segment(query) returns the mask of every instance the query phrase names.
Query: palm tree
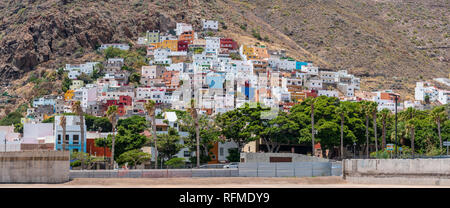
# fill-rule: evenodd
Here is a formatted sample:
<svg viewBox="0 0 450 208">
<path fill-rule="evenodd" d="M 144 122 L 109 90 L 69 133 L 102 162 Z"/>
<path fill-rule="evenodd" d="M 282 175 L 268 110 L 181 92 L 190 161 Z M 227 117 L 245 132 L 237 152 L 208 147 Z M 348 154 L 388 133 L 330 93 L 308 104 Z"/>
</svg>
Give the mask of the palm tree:
<svg viewBox="0 0 450 208">
<path fill-rule="evenodd" d="M 377 122 L 376 122 L 378 110 L 377 109 L 378 104 L 376 102 L 372 102 L 370 105 L 371 111 L 372 111 L 373 123 L 374 132 L 375 140 L 375 145 L 376 153 L 378 152 L 378 148 L 377 133 Z"/>
<path fill-rule="evenodd" d="M 414 147 L 415 133 L 415 120 L 413 119 L 409 119 L 411 120 L 408 120 L 406 124 L 406 128 L 407 132 L 409 132 L 411 135 L 411 146 L 412 154 L 412 158 L 414 158 L 415 146 Z"/>
<path fill-rule="evenodd" d="M 158 162 L 157 160 L 158 156 L 157 145 L 156 126 L 155 117 L 156 104 L 155 101 L 149 99 L 145 105 L 145 108 L 147 112 L 151 119 L 152 135 L 154 143 L 155 153 L 155 169 L 157 169 Z"/>
<path fill-rule="evenodd" d="M 311 136 L 312 140 L 312 156 L 315 156 L 315 146 L 314 148 L 315 143 L 314 139 L 315 135 L 314 124 L 314 105 L 317 100 L 316 98 L 312 98 L 308 100 L 307 99 L 306 104 L 311 106 L 311 118 L 312 132 Z"/>
<path fill-rule="evenodd" d="M 112 136 L 112 141 L 111 154 L 110 167 L 114 168 L 114 162 L 115 144 L 115 135 L 117 119 L 116 118 L 118 108 L 114 105 L 111 106 L 110 105 L 106 113 L 108 120 L 111 122 L 112 126 L 113 135 Z"/>
<path fill-rule="evenodd" d="M 442 149 L 443 141 L 442 142 L 441 129 L 441 124 L 442 118 L 445 118 L 445 114 L 444 107 L 442 106 L 438 107 L 437 107 L 432 110 L 431 115 L 434 121 L 436 122 L 438 130 L 438 135 L 440 143 L 440 149 Z"/>
<path fill-rule="evenodd" d="M 84 124 L 84 113 L 81 106 L 81 102 L 79 101 L 77 101 L 72 103 L 72 112 L 78 115 L 80 119 L 80 131 L 81 137 L 80 135 L 81 141 L 81 152 L 84 152 L 84 146 L 85 138 L 84 131 L 85 133 Z M 82 159 L 82 163 L 81 167 L 83 168 L 84 164 L 83 157 Z"/>
<path fill-rule="evenodd" d="M 344 131 L 344 125 L 345 115 L 347 112 L 347 111 L 344 105 L 340 104 L 340 106 L 336 108 L 335 112 L 340 116 L 341 120 L 341 126 L 340 131 L 341 129 L 340 144 L 340 158 L 343 159 L 344 157 L 344 147 L 343 143 Z"/>
<path fill-rule="evenodd" d="M 196 147 L 197 145 L 196 152 L 196 165 L 198 169 L 200 166 L 200 139 L 199 126 L 197 109 L 195 107 L 195 100 L 193 99 L 191 99 L 190 106 L 191 107 L 187 109 L 189 113 L 190 113 L 194 121 L 195 128 L 196 132 Z"/>
<path fill-rule="evenodd" d="M 62 128 L 62 151 L 65 151 L 66 134 L 66 119 L 65 115 L 62 115 L 60 118 L 60 124 Z"/>
<path fill-rule="evenodd" d="M 412 156 L 414 156 L 414 140 L 415 128 L 414 117 L 416 116 L 417 110 L 411 107 L 408 107 L 401 116 L 401 119 L 407 123 L 405 125 L 406 133 L 411 133 L 411 140 Z"/>
<path fill-rule="evenodd" d="M 362 112 L 366 119 L 366 126 L 365 124 L 366 132 L 366 155 L 368 159 L 369 157 L 369 131 L 368 133 L 369 125 L 369 116 L 372 112 L 370 105 L 370 102 L 366 101 L 362 101 Z"/>
<path fill-rule="evenodd" d="M 387 109 L 384 109 L 379 112 L 382 122 L 382 149 L 385 149 L 386 147 L 386 120 L 388 120 L 391 114 L 391 111 Z"/>
</svg>

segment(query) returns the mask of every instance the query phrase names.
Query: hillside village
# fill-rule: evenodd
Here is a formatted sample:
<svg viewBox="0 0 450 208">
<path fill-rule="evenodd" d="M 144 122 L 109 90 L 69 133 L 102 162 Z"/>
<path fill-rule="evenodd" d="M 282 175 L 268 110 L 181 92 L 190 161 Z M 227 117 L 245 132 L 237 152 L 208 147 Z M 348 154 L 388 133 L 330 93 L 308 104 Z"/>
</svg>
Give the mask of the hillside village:
<svg viewBox="0 0 450 208">
<path fill-rule="evenodd" d="M 46 96 L 35 98 L 22 119 L 23 134 L 16 133 L 13 125 L 0 128 L 0 141 L 5 141 L 5 151 L 25 150 L 34 148 L 61 149 L 61 115 L 67 115 L 65 135 L 69 138 L 67 149 L 87 153 L 97 156 L 111 156 L 110 150 L 96 145 L 95 139 L 106 138 L 110 133 L 103 131 L 83 131 L 85 135 L 80 138 L 81 130 L 79 117 L 73 114 L 73 103 L 79 101 L 83 113 L 96 117 L 105 117 L 110 106 L 117 106 L 117 118 L 124 119 L 139 116 L 149 118 L 145 105 L 150 99 L 156 103 L 156 121 L 155 125 L 157 134 L 166 134 L 172 129 L 176 129 L 182 139 L 190 135 L 179 126 L 181 120 L 176 112 L 192 109 L 191 99 L 200 115 L 214 116 L 242 107 L 246 103 L 259 103 L 275 112 L 288 112 L 295 105 L 309 98 L 324 96 L 337 98 L 342 101 L 373 101 L 378 104 L 377 111 L 385 109 L 395 112 L 396 108 L 394 98 L 399 95 L 391 90 L 372 92 L 360 92 L 360 79 L 344 70 L 336 70 L 317 67 L 309 60 L 295 60 L 282 50 L 272 50 L 264 45 L 239 45 L 231 38 L 213 36 L 219 28 L 218 21 L 202 20 L 203 31 L 194 31 L 192 25 L 178 22 L 175 29 L 168 31 L 147 31 L 145 36 L 136 38 L 135 44 L 119 43 L 102 44 L 97 51 L 106 56 L 105 62 L 67 63 L 63 69 L 55 69 L 59 75 L 63 75 L 63 94 Z M 409 107 L 425 110 L 429 104 L 438 105 L 448 104 L 450 99 L 450 91 L 432 86 L 430 83 L 418 82 L 415 91 L 415 101 L 400 100 L 396 110 L 400 111 Z M 238 144 L 232 141 L 214 143 L 213 162 L 226 162 L 231 148 L 237 148 Z M 187 160 L 194 155 L 188 147 L 180 148 L 176 156 Z M 144 60 L 121 55 L 133 50 L 146 55 Z M 154 148 L 143 150 L 150 153 L 154 161 Z M 442 78 L 438 80 L 448 86 L 450 80 Z M 151 137 L 151 130 L 145 130 L 144 135 Z M 141 66 L 134 71 L 130 69 L 130 65 Z M 243 151 L 257 151 L 246 146 Z M 81 138 L 86 138 L 86 142 L 80 142 Z M 55 122 L 46 123 L 50 118 Z"/>
</svg>

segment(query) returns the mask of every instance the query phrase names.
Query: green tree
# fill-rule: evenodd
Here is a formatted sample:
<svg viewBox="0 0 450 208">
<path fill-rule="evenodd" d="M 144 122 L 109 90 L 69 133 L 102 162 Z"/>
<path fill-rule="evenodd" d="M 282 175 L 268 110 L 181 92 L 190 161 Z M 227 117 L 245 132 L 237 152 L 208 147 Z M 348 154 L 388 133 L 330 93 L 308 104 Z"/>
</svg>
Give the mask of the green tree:
<svg viewBox="0 0 450 208">
<path fill-rule="evenodd" d="M 361 101 L 362 109 L 363 115 L 364 113 L 366 123 L 365 127 L 366 131 L 366 155 L 368 159 L 370 154 L 369 149 L 370 144 L 369 141 L 369 117 L 372 113 L 372 111 L 371 102 L 367 101 Z"/>
<path fill-rule="evenodd" d="M 18 123 L 14 124 L 14 132 L 23 134 L 23 124 L 21 123 Z"/>
<path fill-rule="evenodd" d="M 117 135 L 115 136 L 114 151 L 114 159 L 116 159 L 123 153 L 132 150 L 137 149 L 141 149 L 148 140 L 145 135 L 142 134 L 147 127 L 146 122 L 144 117 L 138 116 L 132 116 L 125 119 L 118 120 L 116 130 L 117 128 Z M 112 149 L 112 142 L 113 138 L 111 137 L 115 134 L 108 136 L 106 140 L 107 147 Z M 105 143 L 104 139 L 98 139 L 95 141 L 97 146 L 103 147 Z"/>
<path fill-rule="evenodd" d="M 216 126 L 214 120 L 209 117 L 205 115 L 202 115 L 198 117 L 199 135 L 200 163 L 208 163 L 211 159 L 209 155 L 214 143 L 222 140 L 219 139 L 220 133 L 219 129 Z M 195 120 L 193 119 L 191 115 L 186 115 L 186 111 L 182 113 L 181 112 L 176 116 L 182 120 L 181 130 L 189 133 L 188 137 L 184 139 L 184 144 L 188 147 L 191 152 L 195 152 L 197 148 L 197 141 Z M 197 160 L 195 156 L 194 158 L 190 158 L 191 163 L 196 163 Z"/>
<path fill-rule="evenodd" d="M 232 148 L 228 149 L 228 151 L 229 155 L 226 157 L 229 162 L 239 162 L 240 160 L 240 153 L 238 149 L 239 148 Z"/>
<path fill-rule="evenodd" d="M 391 111 L 387 110 L 389 109 L 384 109 L 379 112 L 379 116 L 381 117 L 382 125 L 382 149 L 385 149 L 386 147 L 386 123 L 389 119 L 391 115 Z"/>
<path fill-rule="evenodd" d="M 169 160 L 164 163 L 165 165 L 170 167 L 173 168 L 180 168 L 184 166 L 185 164 L 185 159 L 183 158 L 173 158 Z"/>
<path fill-rule="evenodd" d="M 98 117 L 86 114 L 85 115 L 85 120 L 86 126 L 88 131 L 100 131 L 101 128 L 101 132 L 111 132 L 112 130 L 112 125 L 108 118 L 106 117 Z"/>
<path fill-rule="evenodd" d="M 340 134 L 340 158 L 343 159 L 344 157 L 344 146 L 343 142 L 344 136 L 344 125 L 346 110 L 345 106 L 341 104 L 335 111 L 338 116 L 339 116 L 341 121 Z"/>
<path fill-rule="evenodd" d="M 435 108 L 431 111 L 431 116 L 435 123 L 436 123 L 438 131 L 438 135 L 440 144 L 440 149 L 442 149 L 443 142 L 441 132 L 441 122 L 447 117 L 445 113 L 446 113 L 444 106 L 440 106 Z"/>
<path fill-rule="evenodd" d="M 176 154 L 185 146 L 179 143 L 180 139 L 180 136 L 179 136 L 177 131 L 173 128 L 169 128 L 168 133 L 166 134 L 161 134 L 157 136 L 159 153 L 161 154 L 161 160 L 170 160 Z"/>
<path fill-rule="evenodd" d="M 0 120 L 0 125 L 3 126 L 8 126 L 16 124 L 21 122 L 22 114 L 21 114 L 17 112 L 12 112 L 7 115 L 7 116 Z"/>
<path fill-rule="evenodd" d="M 256 138 L 251 135 L 252 130 L 251 130 L 249 125 L 251 121 L 250 117 L 251 113 L 259 109 L 252 107 L 251 109 L 248 103 L 245 103 L 244 106 L 235 109 L 222 114 L 217 115 L 215 123 L 216 123 L 220 130 L 221 135 L 228 141 L 232 141 L 239 145 L 238 146 L 239 152 L 242 152 L 242 149 L 245 144 L 256 139 Z"/>
<path fill-rule="evenodd" d="M 64 76 L 62 84 L 62 91 L 65 93 L 68 89 L 69 91 L 71 84 L 72 86 L 72 80 L 69 78 L 67 73 L 65 73 Z"/>
<path fill-rule="evenodd" d="M 137 85 L 139 85 L 141 77 L 141 75 L 137 73 L 132 73 L 129 78 L 129 82 L 134 83 Z"/>
<path fill-rule="evenodd" d="M 148 161 L 151 157 L 151 155 L 142 151 L 138 149 L 133 149 L 135 150 L 130 150 L 123 153 L 118 157 L 117 161 L 119 165 L 122 165 L 126 163 L 135 169 L 136 169 L 136 166 L 141 164 L 146 161 Z"/>
</svg>

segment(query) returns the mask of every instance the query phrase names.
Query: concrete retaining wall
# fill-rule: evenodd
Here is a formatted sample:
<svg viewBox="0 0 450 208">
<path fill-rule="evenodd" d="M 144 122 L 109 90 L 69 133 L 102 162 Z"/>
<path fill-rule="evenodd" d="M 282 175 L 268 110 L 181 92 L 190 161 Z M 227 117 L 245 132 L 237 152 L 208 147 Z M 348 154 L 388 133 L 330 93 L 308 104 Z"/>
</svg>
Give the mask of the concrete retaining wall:
<svg viewBox="0 0 450 208">
<path fill-rule="evenodd" d="M 301 154 L 291 153 L 241 153 L 240 156 L 241 160 L 241 164 L 243 161 L 244 163 L 251 162 L 263 162 L 267 163 L 271 162 L 269 158 L 291 158 L 291 162 L 329 162 L 329 160 L 325 158 L 315 157 Z M 276 162 L 280 162 L 278 161 L 273 161 Z"/>
<path fill-rule="evenodd" d="M 238 169 L 165 169 L 167 170 L 162 169 L 158 170 L 70 170 L 70 179 L 79 178 L 155 178 L 188 177 L 238 177 Z"/>
<path fill-rule="evenodd" d="M 357 160 L 344 160 L 343 165 L 343 176 L 347 181 L 355 183 L 365 183 L 388 184 L 425 185 L 450 185 L 450 159 L 359 159 Z"/>
<path fill-rule="evenodd" d="M 63 183 L 69 181 L 69 169 L 70 165 L 69 160 L 69 152 L 45 151 L 39 151 L 4 152 L 0 154 L 0 183 Z"/>
<path fill-rule="evenodd" d="M 330 162 L 305 162 L 283 163 L 256 163 L 252 162 L 248 163 L 239 163 L 239 176 L 244 177 L 301 177 L 324 176 L 332 176 L 332 167 Z"/>
</svg>

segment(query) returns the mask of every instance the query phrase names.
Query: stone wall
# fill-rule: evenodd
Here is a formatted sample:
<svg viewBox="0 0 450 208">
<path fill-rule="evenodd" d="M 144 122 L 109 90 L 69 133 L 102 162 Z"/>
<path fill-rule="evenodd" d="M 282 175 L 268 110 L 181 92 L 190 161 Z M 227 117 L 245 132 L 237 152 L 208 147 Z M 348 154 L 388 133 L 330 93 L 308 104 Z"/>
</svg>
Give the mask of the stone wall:
<svg viewBox="0 0 450 208">
<path fill-rule="evenodd" d="M 42 150 L 38 150 L 34 151 L 6 152 L 0 153 L 0 183 L 63 183 L 69 181 L 69 170 L 70 166 L 69 159 L 69 152 L 62 152 Z"/>
<path fill-rule="evenodd" d="M 422 185 L 450 185 L 450 159 L 360 159 L 356 160 L 344 160 L 342 165 L 343 171 L 343 176 L 347 181 L 355 183 L 365 183 L 388 184 Z"/>
</svg>

